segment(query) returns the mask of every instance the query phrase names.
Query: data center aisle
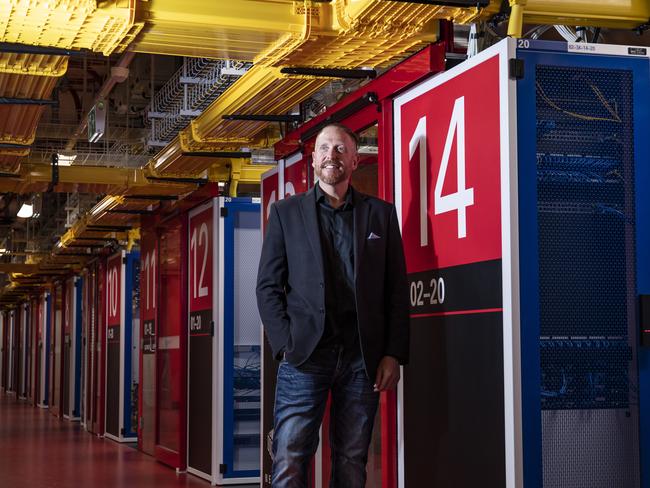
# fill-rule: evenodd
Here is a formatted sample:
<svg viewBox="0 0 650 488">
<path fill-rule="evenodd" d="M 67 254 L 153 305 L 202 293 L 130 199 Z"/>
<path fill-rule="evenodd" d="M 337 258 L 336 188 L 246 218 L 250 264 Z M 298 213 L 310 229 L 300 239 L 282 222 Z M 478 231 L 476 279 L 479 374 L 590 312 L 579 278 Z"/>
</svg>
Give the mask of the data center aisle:
<svg viewBox="0 0 650 488">
<path fill-rule="evenodd" d="M 0 393 L 0 487 L 23 488 L 78 488 L 83 485 L 95 488 L 117 488 L 136 487 L 140 488 L 195 487 L 209 488 L 208 482 L 187 474 L 176 475 L 175 471 L 157 462 L 153 458 L 126 445 L 122 445 L 107 439 L 101 439 L 84 431 L 79 424 L 56 418 L 46 410 L 39 409 L 4 393 Z"/>
</svg>

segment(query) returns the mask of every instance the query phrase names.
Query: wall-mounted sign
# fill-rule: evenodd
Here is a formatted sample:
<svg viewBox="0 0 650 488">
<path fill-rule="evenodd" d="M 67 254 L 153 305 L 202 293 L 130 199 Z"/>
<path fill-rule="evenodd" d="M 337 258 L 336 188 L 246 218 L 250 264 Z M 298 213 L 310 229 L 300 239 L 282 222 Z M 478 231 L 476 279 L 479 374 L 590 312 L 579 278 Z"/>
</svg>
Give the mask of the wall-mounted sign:
<svg viewBox="0 0 650 488">
<path fill-rule="evenodd" d="M 106 129 L 106 102 L 100 99 L 91 109 L 88 115 L 88 141 L 91 143 L 97 142 L 104 134 Z"/>
</svg>

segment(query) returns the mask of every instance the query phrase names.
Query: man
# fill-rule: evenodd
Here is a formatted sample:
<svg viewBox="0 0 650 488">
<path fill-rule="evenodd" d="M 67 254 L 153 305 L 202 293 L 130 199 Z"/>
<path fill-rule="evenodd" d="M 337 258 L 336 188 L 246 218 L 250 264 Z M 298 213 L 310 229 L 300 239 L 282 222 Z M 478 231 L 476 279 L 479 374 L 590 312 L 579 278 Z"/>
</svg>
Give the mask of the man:
<svg viewBox="0 0 650 488">
<path fill-rule="evenodd" d="M 316 138 L 312 164 L 319 181 L 311 191 L 277 202 L 271 207 L 258 271 L 257 292 L 258 306 L 267 337 L 275 357 L 282 360 L 278 370 L 274 423 L 272 488 L 307 488 L 308 465 L 318 446 L 318 435 L 329 391 L 332 395 L 330 440 L 332 453 L 331 488 L 365 488 L 367 454 L 380 391 L 396 388 L 400 375 L 399 365 L 408 361 L 408 290 L 402 244 L 395 208 L 387 202 L 354 191 L 349 180 L 359 161 L 356 134 L 340 124 L 332 124 L 323 128 Z"/>
</svg>

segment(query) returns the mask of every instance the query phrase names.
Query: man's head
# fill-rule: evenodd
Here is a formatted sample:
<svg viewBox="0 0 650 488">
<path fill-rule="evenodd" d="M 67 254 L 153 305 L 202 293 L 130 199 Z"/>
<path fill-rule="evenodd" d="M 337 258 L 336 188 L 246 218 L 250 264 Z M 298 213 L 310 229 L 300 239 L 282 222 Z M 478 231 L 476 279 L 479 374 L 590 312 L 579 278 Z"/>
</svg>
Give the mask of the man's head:
<svg viewBox="0 0 650 488">
<path fill-rule="evenodd" d="M 349 181 L 352 173 L 358 165 L 358 155 L 357 151 L 358 141 L 358 136 L 348 128 L 340 124 L 329 124 L 322 129 L 317 136 L 312 157 L 312 165 L 319 180 L 325 184 L 335 186 L 340 183 Z"/>
</svg>

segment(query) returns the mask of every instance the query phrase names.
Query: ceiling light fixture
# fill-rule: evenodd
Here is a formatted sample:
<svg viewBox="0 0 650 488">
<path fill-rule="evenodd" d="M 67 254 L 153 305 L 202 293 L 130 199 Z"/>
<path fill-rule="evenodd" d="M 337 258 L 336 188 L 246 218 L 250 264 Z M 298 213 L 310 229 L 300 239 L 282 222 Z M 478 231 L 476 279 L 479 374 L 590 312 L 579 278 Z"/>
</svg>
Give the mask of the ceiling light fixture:
<svg viewBox="0 0 650 488">
<path fill-rule="evenodd" d="M 77 156 L 76 154 L 71 155 L 67 155 L 59 153 L 58 154 L 58 165 L 61 166 L 71 166 L 75 160 Z"/>
<path fill-rule="evenodd" d="M 33 215 L 33 204 L 23 203 L 20 209 L 17 214 L 18 219 L 19 218 L 31 218 Z"/>
<path fill-rule="evenodd" d="M 96 215 L 102 212 L 108 208 L 113 202 L 113 198 L 109 196 L 110 197 L 107 197 L 97 205 L 91 211 L 91 215 L 95 216 Z"/>
</svg>

